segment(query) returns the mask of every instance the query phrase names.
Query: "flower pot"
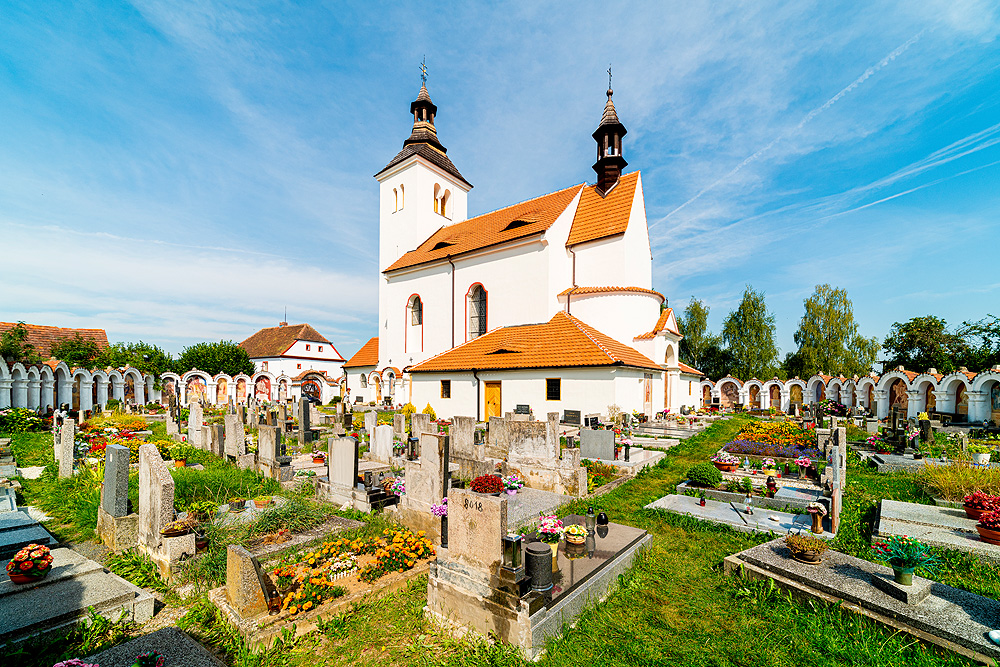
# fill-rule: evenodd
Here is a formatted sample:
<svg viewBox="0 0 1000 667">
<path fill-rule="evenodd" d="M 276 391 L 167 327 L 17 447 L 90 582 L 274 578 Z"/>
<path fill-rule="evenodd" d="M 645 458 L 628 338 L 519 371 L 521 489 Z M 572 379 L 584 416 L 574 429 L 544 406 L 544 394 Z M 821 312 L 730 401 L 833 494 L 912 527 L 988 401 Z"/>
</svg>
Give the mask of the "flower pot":
<svg viewBox="0 0 1000 667">
<path fill-rule="evenodd" d="M 793 559 L 803 563 L 816 565 L 822 562 L 822 557 L 821 553 L 814 551 L 795 551 L 791 551 Z"/>
<path fill-rule="evenodd" d="M 977 509 L 963 504 L 963 508 L 966 513 L 968 518 L 978 520 L 983 513 L 991 511 L 987 509 Z"/>
<path fill-rule="evenodd" d="M 803 478 L 806 476 L 806 470 L 807 470 L 806 466 L 798 465 L 799 471 L 799 476 Z"/>
<path fill-rule="evenodd" d="M 209 541 L 208 537 L 200 536 L 196 536 L 196 551 L 203 551 L 208 548 Z"/>
<path fill-rule="evenodd" d="M 167 538 L 178 537 L 186 535 L 190 532 L 190 528 L 176 528 L 178 529 L 161 530 L 161 535 Z"/>
<path fill-rule="evenodd" d="M 36 574 L 32 575 L 15 573 L 8 573 L 8 576 L 11 582 L 17 584 L 29 584 L 44 580 L 51 570 L 51 565 L 43 570 L 35 570 Z"/>
<path fill-rule="evenodd" d="M 558 570 L 557 558 L 559 543 L 555 542 L 556 543 L 549 543 L 549 546 L 552 552 L 552 571 L 555 572 Z"/>
<path fill-rule="evenodd" d="M 973 463 L 977 465 L 986 465 L 990 463 L 991 453 L 987 452 L 988 453 L 975 453 L 971 455 Z"/>
<path fill-rule="evenodd" d="M 1000 545 L 1000 530 L 995 530 L 983 527 L 977 524 L 976 528 L 980 535 L 981 541 L 996 545 Z"/>
<path fill-rule="evenodd" d="M 713 465 L 722 472 L 733 472 L 737 469 L 737 464 L 728 464 L 717 462 L 713 462 Z"/>
<path fill-rule="evenodd" d="M 174 462 L 175 467 L 179 468 L 181 467 L 185 467 L 186 465 L 186 459 L 180 458 L 182 459 L 175 459 Z"/>
<path fill-rule="evenodd" d="M 762 468 L 762 474 L 766 476 L 778 476 L 779 474 L 777 470 L 775 469 L 768 468 L 764 468 L 763 470 Z"/>
<path fill-rule="evenodd" d="M 312 460 L 314 464 L 321 464 L 325 463 L 325 459 L 320 457 L 313 457 Z"/>
<path fill-rule="evenodd" d="M 259 509 L 263 509 L 271 505 L 273 501 L 271 500 L 263 501 L 254 499 L 255 506 Z"/>
<path fill-rule="evenodd" d="M 907 586 L 912 585 L 912 579 L 915 568 L 914 567 L 904 568 L 893 566 L 894 579 L 896 583 Z"/>
<path fill-rule="evenodd" d="M 812 517 L 812 524 L 811 531 L 815 534 L 822 534 L 824 531 L 822 523 L 822 517 L 819 513 L 815 513 L 811 515 Z"/>
<path fill-rule="evenodd" d="M 585 544 L 586 536 L 578 536 L 566 534 L 565 538 L 568 544 Z"/>
<path fill-rule="evenodd" d="M 506 492 L 507 495 L 513 496 L 517 494 L 517 489 L 507 489 Z"/>
</svg>

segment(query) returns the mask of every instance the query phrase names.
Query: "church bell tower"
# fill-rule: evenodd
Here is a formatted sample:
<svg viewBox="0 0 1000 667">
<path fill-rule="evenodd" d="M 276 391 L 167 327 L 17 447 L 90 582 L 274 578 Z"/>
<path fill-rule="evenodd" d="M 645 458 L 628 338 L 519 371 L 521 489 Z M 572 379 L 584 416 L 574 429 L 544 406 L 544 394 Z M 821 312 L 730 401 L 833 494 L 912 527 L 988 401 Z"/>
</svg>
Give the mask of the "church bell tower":
<svg viewBox="0 0 1000 667">
<path fill-rule="evenodd" d="M 607 100 L 600 125 L 592 135 L 597 143 L 598 151 L 597 161 L 592 167 L 597 175 L 597 190 L 603 196 L 616 185 L 627 163 L 623 157 L 623 151 L 622 140 L 627 131 L 623 124 L 619 121 L 612 98 L 613 92 L 610 86 L 610 68 L 609 71 L 609 87 L 607 91 Z"/>
</svg>

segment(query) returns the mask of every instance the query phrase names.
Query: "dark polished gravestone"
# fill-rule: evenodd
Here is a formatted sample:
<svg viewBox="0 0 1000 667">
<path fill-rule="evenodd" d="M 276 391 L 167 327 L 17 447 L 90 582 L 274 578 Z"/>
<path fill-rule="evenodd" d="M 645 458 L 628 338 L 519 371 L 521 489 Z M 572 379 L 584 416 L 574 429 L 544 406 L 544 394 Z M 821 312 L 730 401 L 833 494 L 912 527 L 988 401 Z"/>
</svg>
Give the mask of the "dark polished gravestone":
<svg viewBox="0 0 1000 667">
<path fill-rule="evenodd" d="M 577 410 L 564 410 L 564 415 L 563 422 L 568 425 L 573 425 L 577 426 L 581 425 L 581 411 Z"/>
</svg>

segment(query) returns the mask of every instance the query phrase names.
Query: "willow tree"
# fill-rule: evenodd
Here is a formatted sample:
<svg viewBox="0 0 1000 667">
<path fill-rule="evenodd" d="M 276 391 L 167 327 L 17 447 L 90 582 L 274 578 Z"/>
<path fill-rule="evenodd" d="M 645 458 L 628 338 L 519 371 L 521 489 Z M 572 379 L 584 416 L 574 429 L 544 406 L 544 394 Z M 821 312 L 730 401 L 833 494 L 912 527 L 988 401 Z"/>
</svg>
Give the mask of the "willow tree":
<svg viewBox="0 0 1000 667">
<path fill-rule="evenodd" d="M 878 338 L 866 338 L 860 335 L 853 314 L 852 304 L 845 290 L 823 284 L 816 286 L 814 294 L 804 301 L 804 314 L 794 335 L 794 342 L 799 346 L 795 356 L 796 373 L 801 377 L 807 377 L 822 372 L 850 377 L 869 374 L 881 348 Z"/>
<path fill-rule="evenodd" d="M 744 381 L 753 377 L 764 379 L 772 377 L 777 369 L 778 352 L 775 342 L 775 318 L 767 309 L 763 292 L 758 292 L 748 285 L 744 291 L 743 298 L 737 309 L 730 313 L 724 323 L 722 335 L 732 359 L 731 374 Z"/>
</svg>

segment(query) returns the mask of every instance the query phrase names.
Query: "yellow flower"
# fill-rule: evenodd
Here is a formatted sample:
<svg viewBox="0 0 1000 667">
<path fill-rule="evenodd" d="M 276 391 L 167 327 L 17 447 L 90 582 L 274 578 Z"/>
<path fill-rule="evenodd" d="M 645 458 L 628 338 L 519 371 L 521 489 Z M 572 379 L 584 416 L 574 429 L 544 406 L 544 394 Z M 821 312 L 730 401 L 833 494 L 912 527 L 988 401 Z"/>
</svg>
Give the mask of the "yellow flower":
<svg viewBox="0 0 1000 667">
<path fill-rule="evenodd" d="M 306 610 L 310 609 L 313 605 L 312 601 L 308 601 L 303 605 L 302 610 Z"/>
<path fill-rule="evenodd" d="M 298 613 L 298 609 L 297 606 L 293 606 L 289 609 L 292 614 L 296 614 Z"/>
</svg>

